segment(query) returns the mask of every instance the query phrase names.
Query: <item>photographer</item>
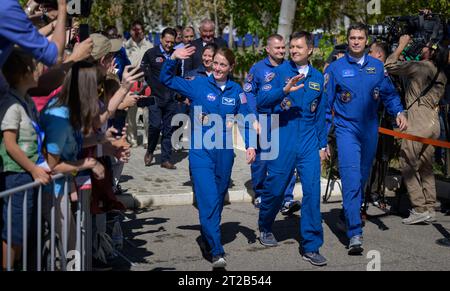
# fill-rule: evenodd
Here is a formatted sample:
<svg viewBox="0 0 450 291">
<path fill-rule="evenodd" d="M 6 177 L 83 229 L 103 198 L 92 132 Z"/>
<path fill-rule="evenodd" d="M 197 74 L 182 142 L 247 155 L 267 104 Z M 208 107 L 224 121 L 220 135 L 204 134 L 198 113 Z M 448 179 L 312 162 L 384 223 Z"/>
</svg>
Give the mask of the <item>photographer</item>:
<svg viewBox="0 0 450 291">
<path fill-rule="evenodd" d="M 443 96 L 447 79 L 443 71 L 448 62 L 448 49 L 440 45 L 429 45 L 423 48 L 420 61 L 399 61 L 400 56 L 412 39 L 408 34 L 400 37 L 398 48 L 388 58 L 385 66 L 389 74 L 400 76 L 405 92 L 405 99 L 409 122 L 407 133 L 421 137 L 435 139 L 439 138 L 440 128 L 438 113 L 438 103 Z M 404 139 L 401 146 L 400 159 L 402 173 L 409 195 L 412 206 L 409 217 L 403 220 L 403 224 L 412 224 L 435 221 L 434 205 L 436 201 L 436 193 L 435 180 L 432 167 L 434 150 L 432 146 Z"/>
</svg>

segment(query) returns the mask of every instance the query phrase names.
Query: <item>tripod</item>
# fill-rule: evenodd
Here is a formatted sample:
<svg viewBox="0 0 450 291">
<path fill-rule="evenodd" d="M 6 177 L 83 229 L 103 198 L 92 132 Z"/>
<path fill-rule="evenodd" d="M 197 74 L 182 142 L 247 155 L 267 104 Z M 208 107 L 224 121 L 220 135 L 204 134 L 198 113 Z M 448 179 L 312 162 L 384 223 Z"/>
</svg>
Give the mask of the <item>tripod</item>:
<svg viewBox="0 0 450 291">
<path fill-rule="evenodd" d="M 389 165 L 391 159 L 393 155 L 394 139 L 392 136 L 380 135 L 377 148 L 376 159 L 369 177 L 368 182 L 365 188 L 362 209 L 362 216 L 366 218 L 368 217 L 367 210 L 369 206 L 369 201 L 372 201 L 373 205 L 386 212 L 380 216 L 388 215 L 386 196 L 386 177 L 388 173 Z M 386 110 L 383 110 L 380 121 L 380 127 L 388 128 L 392 129 L 392 122 L 386 115 Z"/>
</svg>

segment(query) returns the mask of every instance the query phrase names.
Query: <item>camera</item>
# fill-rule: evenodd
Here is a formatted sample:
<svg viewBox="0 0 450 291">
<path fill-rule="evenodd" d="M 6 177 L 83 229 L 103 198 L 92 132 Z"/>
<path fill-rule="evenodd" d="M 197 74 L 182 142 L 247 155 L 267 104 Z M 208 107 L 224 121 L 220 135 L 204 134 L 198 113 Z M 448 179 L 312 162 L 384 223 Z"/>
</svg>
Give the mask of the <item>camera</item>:
<svg viewBox="0 0 450 291">
<path fill-rule="evenodd" d="M 90 15 L 91 9 L 93 2 L 93 0 L 67 0 L 67 12 L 69 16 L 74 17 L 87 17 Z M 35 2 L 45 7 L 50 7 L 56 9 L 58 8 L 57 0 L 35 0 Z"/>
<path fill-rule="evenodd" d="M 445 31 L 446 21 L 441 14 L 436 14 L 430 13 L 426 14 L 421 12 L 419 15 L 403 16 L 389 16 L 385 18 L 385 22 L 380 24 L 372 25 L 368 26 L 369 34 L 389 44 L 392 53 L 398 45 L 399 38 L 403 35 L 407 34 L 412 36 L 413 43 L 403 52 L 403 54 L 407 60 L 419 60 L 421 55 L 422 49 L 430 42 L 437 43 L 442 41 L 445 36 Z"/>
</svg>

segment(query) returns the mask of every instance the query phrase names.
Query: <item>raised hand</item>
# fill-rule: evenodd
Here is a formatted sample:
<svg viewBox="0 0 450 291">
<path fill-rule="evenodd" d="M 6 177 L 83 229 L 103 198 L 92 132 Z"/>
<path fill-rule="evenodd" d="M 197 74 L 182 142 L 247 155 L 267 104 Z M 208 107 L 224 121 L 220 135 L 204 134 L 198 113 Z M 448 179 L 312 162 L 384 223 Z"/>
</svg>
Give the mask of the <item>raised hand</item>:
<svg viewBox="0 0 450 291">
<path fill-rule="evenodd" d="M 304 84 L 296 85 L 297 83 L 305 77 L 303 74 L 300 74 L 290 79 L 289 81 L 283 89 L 284 93 L 287 94 L 294 92 L 304 87 Z"/>
</svg>

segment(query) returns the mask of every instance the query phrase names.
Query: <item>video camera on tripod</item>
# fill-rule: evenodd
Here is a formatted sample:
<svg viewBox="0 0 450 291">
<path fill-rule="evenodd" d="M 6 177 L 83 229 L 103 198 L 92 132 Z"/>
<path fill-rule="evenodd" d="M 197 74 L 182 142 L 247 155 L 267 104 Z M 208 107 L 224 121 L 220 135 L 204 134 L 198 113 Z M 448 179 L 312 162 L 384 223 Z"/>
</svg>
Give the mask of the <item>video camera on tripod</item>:
<svg viewBox="0 0 450 291">
<path fill-rule="evenodd" d="M 383 24 L 369 25 L 369 34 L 389 44 L 392 53 L 398 45 L 399 38 L 403 35 L 407 34 L 411 36 L 413 41 L 411 45 L 407 47 L 403 53 L 406 60 L 419 60 L 421 55 L 422 49 L 430 42 L 436 43 L 440 42 L 444 39 L 445 35 L 446 20 L 439 14 L 420 12 L 419 15 L 409 16 L 387 16 Z"/>
</svg>

